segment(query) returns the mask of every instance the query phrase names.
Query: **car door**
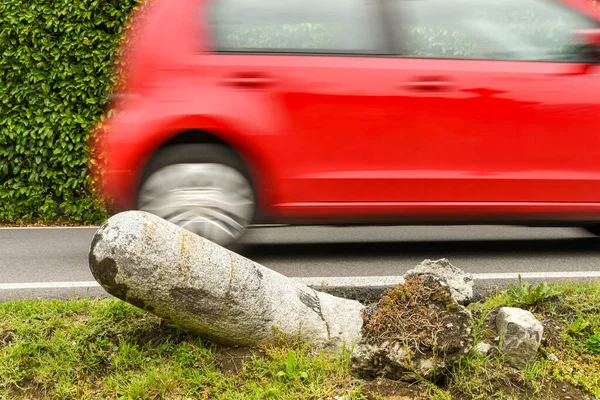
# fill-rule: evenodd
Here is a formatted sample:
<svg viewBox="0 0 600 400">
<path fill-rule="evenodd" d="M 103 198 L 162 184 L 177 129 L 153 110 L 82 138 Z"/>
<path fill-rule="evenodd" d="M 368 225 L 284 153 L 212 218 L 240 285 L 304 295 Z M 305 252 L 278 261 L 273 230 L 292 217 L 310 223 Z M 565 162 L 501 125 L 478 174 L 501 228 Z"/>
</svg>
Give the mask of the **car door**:
<svg viewBox="0 0 600 400">
<path fill-rule="evenodd" d="M 403 126 L 402 135 L 415 130 L 408 96 L 403 97 L 406 104 L 399 105 L 397 73 L 398 63 L 392 55 L 382 28 L 380 3 L 372 0 L 332 0 L 325 2 L 317 0 L 215 0 L 212 29 L 217 52 L 210 56 L 202 55 L 203 75 L 208 64 L 216 73 L 215 77 L 228 92 L 226 96 L 239 112 L 239 116 L 256 125 L 253 134 L 260 138 L 255 143 L 268 158 L 267 167 L 275 176 L 269 189 L 273 192 L 273 208 L 281 214 L 316 215 L 320 213 L 331 215 L 331 208 L 337 208 L 344 216 L 356 203 L 365 203 L 365 209 L 372 209 L 372 205 L 399 199 L 396 184 L 401 183 L 393 169 L 398 156 L 396 146 L 401 141 L 393 127 Z"/>
<path fill-rule="evenodd" d="M 394 169 L 399 180 L 394 200 L 425 202 L 599 202 L 600 195 L 600 70 L 583 59 L 581 49 L 574 45 L 572 31 L 599 27 L 596 22 L 561 4 L 546 0 L 386 0 L 389 9 L 387 22 L 393 27 L 398 52 L 396 81 L 400 84 L 398 110 L 404 110 L 405 96 L 410 96 L 414 131 L 406 132 L 399 123 L 393 136 L 399 139 L 394 145 L 396 153 Z M 401 112 L 396 119 L 401 122 L 404 116 Z"/>
</svg>

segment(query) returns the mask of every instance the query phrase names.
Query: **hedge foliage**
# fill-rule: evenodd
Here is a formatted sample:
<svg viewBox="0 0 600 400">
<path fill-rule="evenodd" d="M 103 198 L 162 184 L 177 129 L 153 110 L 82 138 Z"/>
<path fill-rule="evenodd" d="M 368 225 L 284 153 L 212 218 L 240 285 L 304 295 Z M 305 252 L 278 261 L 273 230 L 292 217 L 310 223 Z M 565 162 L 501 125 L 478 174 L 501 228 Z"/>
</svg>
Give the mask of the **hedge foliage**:
<svg viewBox="0 0 600 400">
<path fill-rule="evenodd" d="M 113 67 L 116 48 L 129 15 L 140 0 L 0 0 L 0 222 L 46 221 L 63 219 L 75 222 L 97 222 L 105 217 L 105 211 L 95 197 L 88 169 L 90 158 L 88 142 L 90 130 L 101 117 L 114 81 Z"/>
</svg>

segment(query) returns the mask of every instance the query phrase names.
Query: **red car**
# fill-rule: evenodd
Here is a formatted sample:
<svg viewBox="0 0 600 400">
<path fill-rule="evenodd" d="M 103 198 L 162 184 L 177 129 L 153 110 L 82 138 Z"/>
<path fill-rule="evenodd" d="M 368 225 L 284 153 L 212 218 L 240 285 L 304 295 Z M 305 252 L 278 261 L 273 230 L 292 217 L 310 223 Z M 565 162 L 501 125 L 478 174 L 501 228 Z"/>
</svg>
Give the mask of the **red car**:
<svg viewBox="0 0 600 400">
<path fill-rule="evenodd" d="M 125 85 L 113 107 L 115 112 L 100 131 L 107 163 L 102 191 L 120 209 L 143 209 L 226 246 L 236 241 L 251 223 L 321 224 L 504 224 L 581 226 L 600 234 L 600 15 L 591 1 L 507 0 L 157 0 L 136 19 L 126 54 Z"/>
</svg>

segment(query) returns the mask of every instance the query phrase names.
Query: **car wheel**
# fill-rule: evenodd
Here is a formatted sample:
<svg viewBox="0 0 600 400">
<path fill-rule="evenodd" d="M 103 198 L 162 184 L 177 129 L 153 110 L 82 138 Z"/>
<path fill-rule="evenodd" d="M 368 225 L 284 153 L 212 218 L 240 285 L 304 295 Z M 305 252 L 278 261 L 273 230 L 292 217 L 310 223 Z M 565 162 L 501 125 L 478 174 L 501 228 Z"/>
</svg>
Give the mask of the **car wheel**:
<svg viewBox="0 0 600 400">
<path fill-rule="evenodd" d="M 160 151 L 151 161 L 145 171 L 138 193 L 138 209 L 149 212 L 220 245 L 229 247 L 239 241 L 254 217 L 256 204 L 254 192 L 250 177 L 241 160 L 231 151 L 223 146 L 208 144 L 188 144 L 168 147 Z"/>
<path fill-rule="evenodd" d="M 584 227 L 585 230 L 597 236 L 600 236 L 600 225 L 591 225 L 593 226 L 588 226 Z"/>
</svg>

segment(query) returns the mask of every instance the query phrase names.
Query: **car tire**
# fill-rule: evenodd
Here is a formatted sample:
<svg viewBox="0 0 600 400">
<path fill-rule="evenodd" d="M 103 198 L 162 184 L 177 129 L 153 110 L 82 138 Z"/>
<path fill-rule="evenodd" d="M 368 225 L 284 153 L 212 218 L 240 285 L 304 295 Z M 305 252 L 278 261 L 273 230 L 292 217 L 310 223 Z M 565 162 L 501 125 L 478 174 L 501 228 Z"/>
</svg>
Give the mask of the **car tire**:
<svg viewBox="0 0 600 400">
<path fill-rule="evenodd" d="M 242 160 L 231 150 L 221 145 L 209 144 L 184 144 L 170 146 L 161 150 L 151 159 L 142 177 L 138 192 L 137 208 L 154 214 L 192 232 L 225 247 L 231 248 L 236 247 L 254 218 L 256 210 L 256 199 L 250 175 Z"/>
</svg>

